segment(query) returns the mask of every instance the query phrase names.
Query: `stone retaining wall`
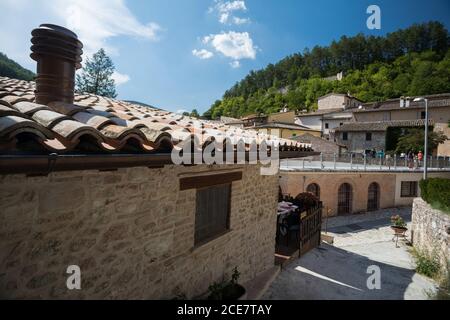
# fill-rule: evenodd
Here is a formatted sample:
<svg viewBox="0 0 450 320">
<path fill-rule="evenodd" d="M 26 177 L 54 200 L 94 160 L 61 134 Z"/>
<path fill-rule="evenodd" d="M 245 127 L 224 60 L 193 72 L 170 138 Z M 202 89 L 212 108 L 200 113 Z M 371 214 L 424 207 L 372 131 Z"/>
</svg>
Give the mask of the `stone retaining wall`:
<svg viewBox="0 0 450 320">
<path fill-rule="evenodd" d="M 202 165 L 194 167 L 169 166 L 159 169 L 151 169 L 143 167 L 104 172 L 94 171 L 81 171 L 54 173 L 47 176 L 29 177 L 22 175 L 0 176 L 0 298 L 101 299 L 107 298 L 136 299 L 172 298 L 180 294 L 189 298 L 204 293 L 212 282 L 221 280 L 225 273 L 230 275 L 236 265 L 241 273 L 242 283 L 273 267 L 278 189 L 278 176 L 261 176 L 257 165 L 236 166 L 211 166 Z M 199 247 L 194 247 L 194 233 L 196 193 L 195 189 L 179 191 L 179 178 L 195 174 L 224 173 L 230 170 L 239 170 L 243 172 L 242 180 L 232 182 L 230 232 Z M 67 277 L 66 270 L 69 265 L 78 265 L 81 269 L 81 290 L 68 290 L 66 286 Z"/>
<path fill-rule="evenodd" d="M 412 216 L 413 246 L 421 250 L 430 253 L 435 252 L 439 257 L 442 266 L 447 268 L 447 265 L 450 261 L 450 215 L 442 212 L 442 211 L 434 209 L 421 198 L 416 198 L 413 203 Z"/>
</svg>

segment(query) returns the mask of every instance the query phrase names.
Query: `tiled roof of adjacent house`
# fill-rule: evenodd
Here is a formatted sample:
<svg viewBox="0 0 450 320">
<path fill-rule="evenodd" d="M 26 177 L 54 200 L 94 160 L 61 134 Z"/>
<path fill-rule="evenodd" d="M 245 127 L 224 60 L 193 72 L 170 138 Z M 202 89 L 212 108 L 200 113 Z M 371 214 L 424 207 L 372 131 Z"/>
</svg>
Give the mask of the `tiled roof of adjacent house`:
<svg viewBox="0 0 450 320">
<path fill-rule="evenodd" d="M 313 145 L 316 152 L 327 153 L 329 154 L 334 153 L 339 153 L 340 146 L 344 146 L 335 142 L 319 137 L 313 135 L 309 133 L 304 133 L 306 134 L 298 135 L 300 136 L 291 137 L 291 139 L 304 143 L 310 143 Z"/>
<path fill-rule="evenodd" d="M 287 129 L 296 130 L 315 131 L 319 131 L 321 130 L 316 130 L 306 126 L 293 123 L 277 122 L 271 122 L 267 123 L 255 126 L 254 128 L 274 128 Z"/>
<path fill-rule="evenodd" d="M 413 101 L 415 97 L 410 97 L 410 105 L 407 109 L 406 107 L 400 108 L 400 98 L 390 99 L 385 101 L 379 102 L 371 102 L 362 104 L 362 108 L 353 111 L 357 113 L 364 112 L 385 111 L 392 110 L 407 110 L 413 108 L 424 108 L 424 105 L 422 101 Z M 439 107 L 450 107 L 450 93 L 444 93 L 440 94 L 428 95 L 424 97 L 428 99 L 428 107 L 432 108 Z"/>
<path fill-rule="evenodd" d="M 345 97 L 359 101 L 361 101 L 355 97 L 352 96 L 348 94 L 335 93 L 331 92 L 333 93 L 329 93 L 325 95 L 318 97 L 318 100 L 331 96 L 338 96 Z"/>
<path fill-rule="evenodd" d="M 3 77 L 0 77 L 0 154 L 29 153 L 42 153 L 55 152 L 59 154 L 86 153 L 142 153 L 167 152 L 180 141 L 193 134 L 194 128 L 201 130 L 211 129 L 215 137 L 239 137 L 249 144 L 254 138 L 258 142 L 270 137 L 253 130 L 244 130 L 213 121 L 199 120 L 162 110 L 91 94 L 75 94 L 74 103 L 53 102 L 48 105 L 35 104 L 35 83 Z M 278 138 L 271 136 L 270 139 L 279 140 L 282 149 L 286 148 L 294 151 L 311 150 L 311 145 Z M 201 144 L 210 143 L 206 138 Z"/>
<path fill-rule="evenodd" d="M 329 108 L 331 109 L 326 109 L 318 110 L 311 112 L 303 113 L 299 113 L 295 116 L 298 117 L 317 116 L 333 113 L 338 112 L 345 111 L 347 111 L 342 108 Z"/>
<path fill-rule="evenodd" d="M 425 119 L 419 119 L 417 120 L 409 120 L 387 121 L 365 122 L 348 122 L 336 128 L 335 131 L 384 131 L 390 127 L 420 127 L 425 125 Z M 429 120 L 429 125 L 434 125 L 434 120 Z"/>
</svg>

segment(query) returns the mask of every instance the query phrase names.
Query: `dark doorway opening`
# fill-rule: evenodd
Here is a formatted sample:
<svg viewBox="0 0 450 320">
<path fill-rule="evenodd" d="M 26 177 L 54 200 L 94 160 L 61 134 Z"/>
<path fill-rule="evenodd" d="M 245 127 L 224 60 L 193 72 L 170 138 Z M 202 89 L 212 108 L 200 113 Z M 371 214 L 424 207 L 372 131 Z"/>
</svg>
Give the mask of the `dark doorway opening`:
<svg viewBox="0 0 450 320">
<path fill-rule="evenodd" d="M 379 209 L 379 205 L 380 189 L 378 183 L 374 182 L 369 185 L 368 190 L 368 199 L 367 210 L 370 211 L 378 210 Z"/>
<path fill-rule="evenodd" d="M 339 187 L 338 194 L 338 214 L 348 214 L 352 212 L 352 188 L 350 184 L 348 183 L 344 183 Z"/>
</svg>

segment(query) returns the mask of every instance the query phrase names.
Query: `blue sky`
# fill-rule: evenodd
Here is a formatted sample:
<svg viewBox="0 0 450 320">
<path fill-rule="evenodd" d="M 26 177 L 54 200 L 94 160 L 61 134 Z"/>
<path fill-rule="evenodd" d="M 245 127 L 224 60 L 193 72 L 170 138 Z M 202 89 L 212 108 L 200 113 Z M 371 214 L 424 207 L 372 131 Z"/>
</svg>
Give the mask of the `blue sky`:
<svg viewBox="0 0 450 320">
<path fill-rule="evenodd" d="M 425 1 L 409 0 L 386 1 L 364 0 L 316 0 L 312 1 L 290 0 L 241 0 L 235 1 L 187 0 L 0 0 L 0 11 L 8 13 L 0 20 L 0 50 L 29 69 L 35 70 L 35 63 L 29 57 L 30 31 L 41 23 L 49 22 L 66 26 L 74 30 L 85 44 L 86 56 L 104 46 L 116 65 L 119 98 L 141 101 L 172 111 L 197 109 L 202 113 L 230 87 L 245 76 L 252 69 L 259 69 L 288 55 L 316 45 L 326 45 L 343 35 L 351 36 L 361 32 L 367 34 L 382 35 L 416 23 L 437 20 L 450 27 L 450 0 L 429 0 Z M 369 30 L 366 26 L 367 15 L 366 10 L 370 4 L 377 4 L 381 10 L 381 30 Z"/>
</svg>

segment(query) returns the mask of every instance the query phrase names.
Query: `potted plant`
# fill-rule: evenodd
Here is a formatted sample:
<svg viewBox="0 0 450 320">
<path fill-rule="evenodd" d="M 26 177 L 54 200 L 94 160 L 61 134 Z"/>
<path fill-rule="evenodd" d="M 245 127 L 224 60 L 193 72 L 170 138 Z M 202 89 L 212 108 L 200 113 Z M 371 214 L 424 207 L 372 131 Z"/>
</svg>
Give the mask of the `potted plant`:
<svg viewBox="0 0 450 320">
<path fill-rule="evenodd" d="M 209 300 L 241 300 L 245 299 L 246 295 L 246 290 L 243 286 L 238 283 L 238 281 L 240 274 L 235 266 L 232 276 L 231 275 L 231 280 L 218 283 L 216 282 L 209 286 L 209 291 L 210 293 L 208 297 Z"/>
<path fill-rule="evenodd" d="M 403 235 L 407 230 L 406 226 L 406 222 L 403 219 L 403 218 L 398 215 L 396 215 L 391 217 L 392 226 L 391 227 L 394 231 L 396 235 Z"/>
</svg>

